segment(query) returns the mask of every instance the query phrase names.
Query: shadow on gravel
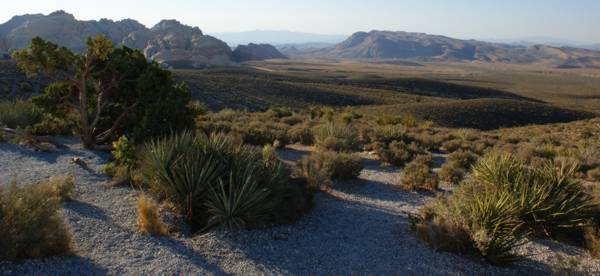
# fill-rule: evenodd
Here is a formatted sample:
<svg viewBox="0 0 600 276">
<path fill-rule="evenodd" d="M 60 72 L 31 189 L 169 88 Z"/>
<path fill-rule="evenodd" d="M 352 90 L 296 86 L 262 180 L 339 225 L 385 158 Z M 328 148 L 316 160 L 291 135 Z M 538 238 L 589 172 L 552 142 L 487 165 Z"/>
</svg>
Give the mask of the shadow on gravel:
<svg viewBox="0 0 600 276">
<path fill-rule="evenodd" d="M 191 264 L 199 268 L 204 269 L 217 275 L 225 275 L 228 274 L 216 265 L 208 263 L 203 255 L 202 255 L 197 252 L 191 247 L 180 241 L 172 238 L 166 237 L 159 237 L 154 239 L 157 243 L 164 247 L 175 255 L 182 259 L 186 260 Z"/>
<path fill-rule="evenodd" d="M 83 217 L 104 221 L 108 221 L 108 218 L 105 213 L 103 209 L 94 205 L 85 202 L 75 201 L 70 201 L 64 204 L 64 208 L 75 213 Z"/>
<path fill-rule="evenodd" d="M 56 257 L 38 260 L 29 260 L 17 262 L 0 262 L 0 275 L 108 275 L 109 271 L 87 258 L 79 256 L 67 256 L 65 257 Z"/>
</svg>

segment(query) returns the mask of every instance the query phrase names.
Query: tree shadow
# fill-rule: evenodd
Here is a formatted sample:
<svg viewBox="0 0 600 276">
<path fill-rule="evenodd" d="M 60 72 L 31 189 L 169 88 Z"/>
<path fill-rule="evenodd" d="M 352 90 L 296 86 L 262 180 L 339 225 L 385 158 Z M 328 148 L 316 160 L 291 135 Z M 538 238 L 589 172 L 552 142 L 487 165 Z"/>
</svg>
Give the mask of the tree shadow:
<svg viewBox="0 0 600 276">
<path fill-rule="evenodd" d="M 186 260 L 190 263 L 199 268 L 205 269 L 212 273 L 219 275 L 227 275 L 228 273 L 224 271 L 217 265 L 208 263 L 203 255 L 195 251 L 193 248 L 181 241 L 173 238 L 167 237 L 150 237 L 161 246 L 165 248 L 175 255 Z"/>
<path fill-rule="evenodd" d="M 318 196 L 318 203 L 312 213 L 294 225 L 263 230 L 254 230 L 228 239 L 234 248 L 239 250 L 254 263 L 271 271 L 284 274 L 315 275 L 331 274 L 338 275 L 364 274 L 385 275 L 438 275 L 461 274 L 496 274 L 517 274 L 515 268 L 495 268 L 485 263 L 468 259 L 460 255 L 434 251 L 416 238 L 410 231 L 410 222 L 405 214 L 355 202 L 343 201 L 321 192 Z M 538 273 L 549 270 L 537 265 L 518 267 L 518 271 L 534 271 Z"/>
</svg>

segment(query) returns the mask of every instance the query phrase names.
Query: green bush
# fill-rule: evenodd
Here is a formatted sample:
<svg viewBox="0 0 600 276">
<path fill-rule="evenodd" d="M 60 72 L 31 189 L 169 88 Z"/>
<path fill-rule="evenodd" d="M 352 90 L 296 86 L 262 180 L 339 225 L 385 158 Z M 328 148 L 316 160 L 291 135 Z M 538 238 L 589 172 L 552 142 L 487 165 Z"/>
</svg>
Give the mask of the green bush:
<svg viewBox="0 0 600 276">
<path fill-rule="evenodd" d="M 57 192 L 57 187 L 49 183 L 42 183 L 18 187 L 14 182 L 7 187 L 0 186 L 0 249 L 0 259 L 9 261 L 22 259 L 37 258 L 70 254 L 72 250 L 72 239 L 68 226 L 60 213 L 61 199 Z"/>
<path fill-rule="evenodd" d="M 3 126 L 14 129 L 19 128 L 24 129 L 32 126 L 42 121 L 43 114 L 41 110 L 35 106 L 32 102 L 28 101 L 19 100 L 15 101 L 0 101 L 0 126 Z"/>
<path fill-rule="evenodd" d="M 260 151 L 247 146 L 236 146 L 224 135 L 196 135 L 189 132 L 182 133 L 150 142 L 142 153 L 141 161 L 141 171 L 152 192 L 160 198 L 165 198 L 176 205 L 192 224 L 198 227 L 220 226 L 229 228 L 252 227 L 272 222 L 281 217 L 277 212 L 283 200 L 299 188 L 291 185 L 290 173 L 282 162 L 274 160 L 263 160 Z M 309 191 L 304 190 L 295 194 L 304 198 Z M 295 201 L 307 206 L 311 205 L 302 199 Z M 302 206 L 295 209 L 305 211 Z"/>
<path fill-rule="evenodd" d="M 439 179 L 436 173 L 433 172 L 431 167 L 432 165 L 432 160 L 431 156 L 423 155 L 419 156 L 413 161 L 406 166 L 403 170 L 400 177 L 400 186 L 406 189 L 411 190 L 434 190 L 438 189 L 439 183 Z"/>
<path fill-rule="evenodd" d="M 358 177 L 363 168 L 362 160 L 358 155 L 347 153 L 340 153 L 332 151 L 327 151 L 323 152 L 316 152 L 304 157 L 301 161 L 301 170 L 303 175 L 307 180 L 311 186 L 316 188 L 329 185 L 332 180 L 341 179 L 350 179 Z"/>
<path fill-rule="evenodd" d="M 315 146 L 325 150 L 344 151 L 350 151 L 356 148 L 359 143 L 358 135 L 356 131 L 352 126 L 345 124 L 333 122 L 329 122 L 314 129 Z"/>
</svg>

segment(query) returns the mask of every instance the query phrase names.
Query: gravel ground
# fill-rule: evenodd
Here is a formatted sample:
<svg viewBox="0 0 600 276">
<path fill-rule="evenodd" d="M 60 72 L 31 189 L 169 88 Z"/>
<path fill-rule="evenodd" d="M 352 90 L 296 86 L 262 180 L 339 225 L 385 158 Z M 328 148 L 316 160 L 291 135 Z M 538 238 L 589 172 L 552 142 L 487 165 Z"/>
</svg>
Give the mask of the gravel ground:
<svg viewBox="0 0 600 276">
<path fill-rule="evenodd" d="M 171 237 L 156 238 L 138 234 L 135 225 L 136 216 L 134 205 L 137 192 L 130 188 L 111 186 L 108 178 L 96 172 L 106 160 L 106 154 L 83 151 L 74 139 L 63 139 L 71 148 L 53 153 L 35 153 L 15 145 L 0 144 L 0 183 L 5 183 L 16 176 L 21 184 L 47 179 L 50 175 L 67 174 L 75 176 L 77 185 L 76 201 L 65 204 L 64 212 L 71 226 L 76 242 L 76 256 L 51 258 L 42 260 L 0 264 L 0 275 L 58 275 L 131 274 L 136 275 L 175 274 L 276 274 L 321 275 L 325 274 L 344 275 L 353 274 L 398 275 L 438 275 L 491 274 L 496 275 L 549 274 L 549 264 L 557 261 L 554 251 L 575 257 L 590 271 L 600 271 L 600 264 L 582 250 L 548 241 L 530 242 L 521 249 L 531 255 L 524 263 L 508 268 L 493 267 L 480 261 L 449 253 L 435 252 L 416 239 L 409 231 L 408 213 L 414 212 L 434 196 L 401 191 L 392 186 L 399 173 L 397 169 L 382 166 L 375 160 L 365 159 L 365 169 L 358 180 L 339 183 L 331 190 L 317 194 L 315 209 L 296 224 L 266 229 L 228 233 L 215 231 L 197 236 L 176 235 Z M 280 151 L 282 157 L 289 160 L 298 159 L 310 149 L 304 148 Z M 85 170 L 69 161 L 73 156 L 86 160 L 91 170 Z"/>
</svg>

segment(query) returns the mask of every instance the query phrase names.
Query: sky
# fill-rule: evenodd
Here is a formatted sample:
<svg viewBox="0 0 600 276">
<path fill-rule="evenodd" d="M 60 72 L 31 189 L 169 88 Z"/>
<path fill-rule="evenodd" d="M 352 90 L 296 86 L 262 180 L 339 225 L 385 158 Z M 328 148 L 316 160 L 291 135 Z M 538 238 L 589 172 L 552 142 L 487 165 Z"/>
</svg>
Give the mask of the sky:
<svg viewBox="0 0 600 276">
<path fill-rule="evenodd" d="M 39 0 L 35 1 L 19 0 L 3 6 L 0 10 L 0 21 L 5 22 L 15 15 L 30 13 L 49 13 L 56 10 L 64 10 L 75 15 L 76 19 L 85 20 L 107 18 L 115 20 L 127 18 L 135 19 L 150 27 L 162 19 L 176 19 L 186 24 L 200 27 L 205 33 L 230 32 L 257 30 L 283 30 L 330 34 L 348 35 L 358 31 L 381 30 L 422 32 L 466 39 L 517 39 L 531 37 L 550 37 L 585 43 L 600 43 L 600 0 L 392 0 L 187 0 L 100 0 Z"/>
</svg>

